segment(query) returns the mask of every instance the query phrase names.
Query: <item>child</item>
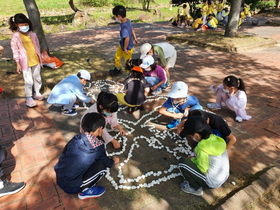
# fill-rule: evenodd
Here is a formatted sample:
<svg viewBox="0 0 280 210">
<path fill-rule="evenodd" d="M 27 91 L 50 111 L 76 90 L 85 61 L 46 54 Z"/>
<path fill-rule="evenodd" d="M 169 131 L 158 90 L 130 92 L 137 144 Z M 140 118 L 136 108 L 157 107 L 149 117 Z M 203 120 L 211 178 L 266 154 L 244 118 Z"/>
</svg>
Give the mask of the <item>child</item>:
<svg viewBox="0 0 280 210">
<path fill-rule="evenodd" d="M 213 134 L 214 134 L 222 138 L 226 141 L 227 145 L 227 149 L 228 149 L 236 142 L 236 138 L 232 133 L 228 125 L 224 119 L 216 114 L 197 109 L 197 110 L 190 111 L 188 117 L 194 116 L 198 116 L 203 117 L 207 124 L 211 127 Z M 183 131 L 185 122 L 187 120 L 185 120 L 178 126 L 177 131 L 177 133 L 182 137 L 186 136 Z"/>
<path fill-rule="evenodd" d="M 245 90 L 245 86 L 243 80 L 239 78 L 239 79 L 233 76 L 227 76 L 223 81 L 223 85 L 217 86 L 219 85 L 211 85 L 210 89 L 214 91 L 216 94 L 216 103 L 211 103 L 207 104 L 207 107 L 211 109 L 215 109 L 220 110 L 222 105 L 225 105 L 230 109 L 236 113 L 236 116 L 235 121 L 240 122 L 242 122 L 242 120 L 247 120 L 251 119 L 251 116 L 247 115 L 245 110 L 247 103 L 247 98 Z"/>
<path fill-rule="evenodd" d="M 217 27 L 218 21 L 214 16 L 213 14 L 209 14 L 208 16 L 207 23 L 208 29 L 213 29 L 214 31 Z"/>
<path fill-rule="evenodd" d="M 105 187 L 100 186 L 96 186 L 96 184 L 106 173 L 106 169 L 107 167 L 111 168 L 113 164 L 117 164 L 120 160 L 117 158 L 110 159 L 112 158 L 107 157 L 103 141 L 97 138 L 102 135 L 103 128 L 105 127 L 105 120 L 99 113 L 87 113 L 84 117 L 81 124 L 85 134 L 75 135 L 66 145 L 58 162 L 54 167 L 56 174 L 57 183 L 66 193 L 73 194 L 78 193 L 78 197 L 81 199 L 94 198 L 100 197 L 105 191 Z"/>
<path fill-rule="evenodd" d="M 207 20 L 208 10 L 209 10 L 207 1 L 204 0 L 203 3 L 202 7 L 201 8 L 201 12 L 203 24 L 204 26 L 207 22 Z"/>
<path fill-rule="evenodd" d="M 79 70 L 76 75 L 71 75 L 65 78 L 55 85 L 50 94 L 48 98 L 47 102 L 54 105 L 56 107 L 61 107 L 61 114 L 69 116 L 74 116 L 78 114 L 75 110 L 78 106 L 79 105 L 75 103 L 79 100 L 86 103 L 95 103 L 94 99 L 92 99 L 86 95 L 85 94 L 83 88 L 83 87 L 91 78 L 91 76 L 89 72 L 85 70 Z"/>
<path fill-rule="evenodd" d="M 184 24 L 186 28 L 187 25 L 186 20 L 186 18 L 188 14 L 188 9 L 186 4 L 183 4 L 182 8 L 179 10 L 180 18 L 180 27 L 183 28 L 183 24 Z"/>
<path fill-rule="evenodd" d="M 172 25 L 174 26 L 178 26 L 178 25 L 180 22 L 180 16 L 178 13 L 178 15 L 170 19 Z"/>
<path fill-rule="evenodd" d="M 201 31 L 202 29 L 201 28 L 203 24 L 202 16 L 203 15 L 199 14 L 192 25 L 192 28 L 196 31 Z"/>
<path fill-rule="evenodd" d="M 167 80 L 166 73 L 162 67 L 156 64 L 153 57 L 149 55 L 147 55 L 143 58 L 141 66 L 139 66 L 145 70 L 144 75 L 147 82 L 150 86 L 153 95 L 157 95 L 161 93 L 163 88 L 164 89 L 165 89 Z"/>
<path fill-rule="evenodd" d="M 194 96 L 188 95 L 188 85 L 181 81 L 179 81 L 174 83 L 171 89 L 172 90 L 168 92 L 167 96 L 169 97 L 159 110 L 159 113 L 166 116 L 173 118 L 173 119 L 167 126 L 168 129 L 172 129 L 176 127 L 180 124 L 182 118 L 187 117 L 189 111 L 192 110 L 198 109 L 202 109 L 202 107 L 199 103 L 198 99 Z"/>
<path fill-rule="evenodd" d="M 120 103 L 129 107 L 129 113 L 132 113 L 138 109 L 142 109 L 143 108 L 143 104 L 150 90 L 149 85 L 145 79 L 143 75 L 143 69 L 138 66 L 134 66 L 133 68 L 132 66 L 131 72 L 127 78 L 125 79 L 124 90 L 125 88 L 125 93 L 119 93 L 115 95 L 117 96 L 119 103 Z"/>
<path fill-rule="evenodd" d="M 90 107 L 85 113 L 83 117 L 81 119 L 81 123 L 86 113 L 96 112 L 100 114 L 104 117 L 106 121 L 106 125 L 110 124 L 111 128 L 118 129 L 121 135 L 125 135 L 125 132 L 118 123 L 117 116 L 116 112 L 117 112 L 119 106 L 117 97 L 113 94 L 108 92 L 103 91 L 99 93 L 97 100 L 97 102 Z M 105 126 L 104 131 L 103 129 L 102 137 L 104 141 L 106 144 L 110 142 L 112 143 L 114 148 L 116 149 L 120 148 L 120 143 L 109 134 Z M 85 132 L 82 130 L 81 128 L 81 132 Z"/>
<path fill-rule="evenodd" d="M 116 19 L 120 21 L 121 22 L 120 27 L 120 34 L 121 40 L 115 55 L 115 68 L 113 69 L 108 72 L 112 75 L 116 75 L 121 74 L 121 60 L 123 56 L 125 60 L 126 61 L 132 58 L 132 55 L 134 50 L 134 46 L 133 41 L 137 44 L 138 44 L 138 39 L 137 41 L 136 35 L 133 29 L 131 22 L 127 17 L 126 19 L 126 8 L 123 6 L 118 6 L 114 7 L 112 12 Z"/>
<path fill-rule="evenodd" d="M 194 150 L 195 156 L 185 158 L 185 157 L 180 158 L 178 166 L 185 180 L 180 186 L 184 192 L 200 196 L 203 194 L 203 189 L 209 189 L 218 188 L 228 179 L 229 175 L 229 159 L 226 148 L 226 142 L 221 138 L 213 134 L 212 134 L 210 126 L 208 125 L 202 117 L 196 116 L 192 116 L 187 119 L 183 132 L 187 136 L 188 136 L 198 143 Z"/>
<path fill-rule="evenodd" d="M 31 21 L 22 13 L 19 13 L 9 19 L 10 28 L 14 33 L 11 39 L 11 46 L 13 53 L 13 57 L 16 63 L 16 70 L 19 75 L 22 71 L 25 84 L 26 104 L 29 107 L 34 107 L 38 105 L 33 99 L 42 100 L 45 98 L 39 92 L 42 85 L 40 73 L 41 68 L 42 64 L 41 57 L 39 41 L 36 34 L 32 32 L 33 28 Z M 33 92 L 33 86 L 35 93 L 32 99 Z"/>
<path fill-rule="evenodd" d="M 169 68 L 174 68 L 176 62 L 177 56 L 177 52 L 175 48 L 171 44 L 167 43 L 158 43 L 151 45 L 150 43 L 146 43 L 142 45 L 140 49 L 141 54 L 140 59 L 143 59 L 146 55 L 150 55 L 156 58 L 160 66 L 163 67 L 166 72 L 167 80 L 167 87 L 171 86 L 170 85 L 170 77 Z"/>
</svg>

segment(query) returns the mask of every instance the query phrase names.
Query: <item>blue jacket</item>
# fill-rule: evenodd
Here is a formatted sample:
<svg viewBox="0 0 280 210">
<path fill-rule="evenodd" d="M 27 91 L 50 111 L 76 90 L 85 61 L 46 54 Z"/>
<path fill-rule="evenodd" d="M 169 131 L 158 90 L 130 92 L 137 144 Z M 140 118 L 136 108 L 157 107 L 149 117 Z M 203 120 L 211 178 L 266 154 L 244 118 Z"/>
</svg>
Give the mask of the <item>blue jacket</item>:
<svg viewBox="0 0 280 210">
<path fill-rule="evenodd" d="M 51 104 L 69 104 L 70 102 L 70 98 L 74 95 L 80 100 L 88 104 L 91 100 L 91 98 L 85 95 L 82 84 L 80 82 L 79 78 L 75 75 L 70 75 L 62 80 L 57 84 L 56 84 L 52 90 L 50 95 L 49 96 L 47 102 Z"/>
<path fill-rule="evenodd" d="M 56 173 L 57 180 L 57 184 L 63 189 L 71 187 L 79 189 L 83 181 L 82 179 L 84 174 L 92 164 L 96 161 L 102 159 L 106 166 L 107 167 L 111 168 L 114 162 L 113 160 L 107 157 L 104 144 L 101 145 L 94 148 L 93 149 L 91 145 L 85 134 L 80 134 L 82 135 L 77 135 L 72 138 L 67 144 L 64 149 L 62 154 L 54 168 Z"/>
</svg>

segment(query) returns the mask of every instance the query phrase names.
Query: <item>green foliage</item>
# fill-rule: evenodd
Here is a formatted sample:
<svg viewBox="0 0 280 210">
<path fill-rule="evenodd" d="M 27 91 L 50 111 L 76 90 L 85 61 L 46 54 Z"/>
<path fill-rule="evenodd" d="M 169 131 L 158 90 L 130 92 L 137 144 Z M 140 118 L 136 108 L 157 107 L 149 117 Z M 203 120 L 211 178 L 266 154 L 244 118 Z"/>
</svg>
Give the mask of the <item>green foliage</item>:
<svg viewBox="0 0 280 210">
<path fill-rule="evenodd" d="M 56 25 L 61 24 L 67 24 L 71 23 L 74 17 L 74 14 L 70 14 L 72 15 L 65 15 L 57 16 L 53 16 L 41 17 L 41 21 L 47 25 L 52 25 L 50 24 L 56 23 Z"/>
<path fill-rule="evenodd" d="M 251 4 L 250 7 L 252 9 L 267 9 L 274 8 L 275 6 L 275 1 L 258 1 L 256 2 Z"/>
<path fill-rule="evenodd" d="M 112 3 L 113 7 L 123 5 L 121 6 L 126 6 L 127 4 L 126 0 L 116 0 L 118 1 L 113 1 Z"/>
<path fill-rule="evenodd" d="M 106 6 L 109 5 L 109 1 L 107 0 L 80 0 L 80 4 L 81 4 L 85 6 L 100 7 Z"/>
</svg>

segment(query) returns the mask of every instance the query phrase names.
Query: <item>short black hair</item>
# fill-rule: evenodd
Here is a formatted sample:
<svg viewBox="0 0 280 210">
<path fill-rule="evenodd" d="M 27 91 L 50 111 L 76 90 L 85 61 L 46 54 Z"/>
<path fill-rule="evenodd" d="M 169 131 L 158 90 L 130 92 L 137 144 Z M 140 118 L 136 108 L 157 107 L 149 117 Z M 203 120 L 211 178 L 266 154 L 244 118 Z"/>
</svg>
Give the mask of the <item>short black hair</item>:
<svg viewBox="0 0 280 210">
<path fill-rule="evenodd" d="M 112 11 L 113 15 L 118 16 L 119 15 L 124 18 L 125 16 L 126 18 L 126 8 L 123 6 L 119 5 L 115 7 L 114 7 Z"/>
<path fill-rule="evenodd" d="M 188 117 L 195 116 L 199 116 L 204 118 L 206 122 L 208 118 L 208 115 L 205 111 L 197 109 L 190 111 L 188 115 Z"/>
<path fill-rule="evenodd" d="M 116 112 L 118 109 L 119 108 L 118 101 L 117 97 L 113 94 L 109 92 L 101 91 L 98 96 L 97 101 L 97 109 L 100 114 L 102 113 L 100 106 L 101 105 L 103 109 L 105 109 L 111 112 Z"/>
<path fill-rule="evenodd" d="M 97 130 L 100 127 L 104 128 L 105 126 L 105 120 L 103 116 L 98 113 L 88 113 L 83 117 L 82 121 L 82 125 L 81 126 L 84 132 L 93 132 Z"/>
</svg>

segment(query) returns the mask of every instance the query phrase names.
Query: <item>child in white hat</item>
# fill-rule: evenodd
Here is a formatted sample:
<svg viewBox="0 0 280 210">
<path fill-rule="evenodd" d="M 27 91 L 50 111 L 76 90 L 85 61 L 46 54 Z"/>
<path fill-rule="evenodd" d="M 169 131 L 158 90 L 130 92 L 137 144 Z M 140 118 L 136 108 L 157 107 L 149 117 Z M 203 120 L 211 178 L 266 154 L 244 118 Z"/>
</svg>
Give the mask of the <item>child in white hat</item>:
<svg viewBox="0 0 280 210">
<path fill-rule="evenodd" d="M 173 118 L 173 119 L 167 126 L 168 129 L 172 129 L 176 127 L 180 124 L 182 118 L 187 117 L 189 111 L 193 110 L 198 109 L 202 110 L 202 106 L 199 103 L 198 99 L 194 96 L 188 95 L 188 85 L 182 81 L 178 81 L 173 84 L 171 91 L 168 92 L 167 96 L 169 97 L 159 110 L 160 114 Z"/>
</svg>

